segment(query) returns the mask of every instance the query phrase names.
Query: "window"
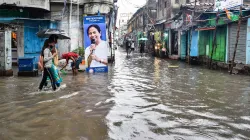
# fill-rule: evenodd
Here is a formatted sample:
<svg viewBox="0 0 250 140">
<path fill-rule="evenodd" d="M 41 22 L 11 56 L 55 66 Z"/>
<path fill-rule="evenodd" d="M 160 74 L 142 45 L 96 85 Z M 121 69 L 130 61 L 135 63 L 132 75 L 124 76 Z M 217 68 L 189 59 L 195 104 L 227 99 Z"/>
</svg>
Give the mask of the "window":
<svg viewBox="0 0 250 140">
<path fill-rule="evenodd" d="M 179 4 L 179 0 L 175 0 L 175 3 L 178 4 Z"/>
<path fill-rule="evenodd" d="M 165 9 L 167 6 L 167 2 L 165 2 Z"/>
<path fill-rule="evenodd" d="M 186 3 L 190 3 L 190 0 L 186 0 Z"/>
</svg>

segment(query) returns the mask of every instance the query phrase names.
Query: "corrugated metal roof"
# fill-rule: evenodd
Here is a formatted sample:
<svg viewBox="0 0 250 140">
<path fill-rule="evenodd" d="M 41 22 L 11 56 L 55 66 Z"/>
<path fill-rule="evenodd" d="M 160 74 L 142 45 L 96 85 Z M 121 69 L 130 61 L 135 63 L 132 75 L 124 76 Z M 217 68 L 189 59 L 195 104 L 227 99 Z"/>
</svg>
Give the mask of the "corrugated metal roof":
<svg viewBox="0 0 250 140">
<path fill-rule="evenodd" d="M 189 3 L 182 5 L 181 4 L 181 9 L 184 8 L 190 9 L 194 9 L 195 7 L 196 12 L 212 11 L 213 11 L 214 5 L 214 3 L 204 3 L 196 2 L 196 6 L 195 3 Z"/>
<path fill-rule="evenodd" d="M 167 21 L 165 20 L 167 19 L 163 19 L 163 20 L 158 21 L 155 25 L 161 24 Z"/>
</svg>

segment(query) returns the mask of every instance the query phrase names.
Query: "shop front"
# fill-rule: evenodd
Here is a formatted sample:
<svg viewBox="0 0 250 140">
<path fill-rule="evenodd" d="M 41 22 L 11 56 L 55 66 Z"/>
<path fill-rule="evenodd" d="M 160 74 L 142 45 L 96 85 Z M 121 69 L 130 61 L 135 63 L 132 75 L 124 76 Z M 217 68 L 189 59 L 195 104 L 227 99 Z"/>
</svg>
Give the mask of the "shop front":
<svg viewBox="0 0 250 140">
<path fill-rule="evenodd" d="M 247 21 L 242 21 L 239 34 L 238 44 L 236 53 L 235 62 L 238 63 L 247 64 L 247 46 L 246 42 L 247 44 Z M 232 61 L 233 57 L 233 55 L 235 47 L 237 36 L 238 23 L 237 22 L 233 22 L 233 23 L 228 24 L 228 33 L 227 42 L 228 46 L 227 49 L 227 53 L 226 62 L 228 62 Z"/>
<path fill-rule="evenodd" d="M 189 33 L 190 35 L 189 31 L 182 31 L 181 36 L 181 47 L 180 52 L 181 50 L 180 55 L 180 59 L 182 60 L 186 60 L 186 58 L 188 54 L 188 48 L 190 40 L 189 37 L 190 37 Z"/>
<path fill-rule="evenodd" d="M 168 47 L 169 37 L 169 32 L 167 31 L 163 31 L 165 32 L 158 31 L 160 32 L 155 32 L 154 35 L 154 43 L 155 41 L 154 45 L 155 43 L 154 48 L 155 46 L 154 51 L 154 56 L 156 56 L 162 58 L 166 58 L 168 55 L 168 51 L 169 51 Z"/>
</svg>

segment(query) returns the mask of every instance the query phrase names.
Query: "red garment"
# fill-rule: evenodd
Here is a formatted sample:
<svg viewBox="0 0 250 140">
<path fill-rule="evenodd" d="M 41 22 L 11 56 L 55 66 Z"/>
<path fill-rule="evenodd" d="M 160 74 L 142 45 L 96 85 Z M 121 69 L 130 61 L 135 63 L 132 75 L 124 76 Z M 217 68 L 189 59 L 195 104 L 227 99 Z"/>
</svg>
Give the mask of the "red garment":
<svg viewBox="0 0 250 140">
<path fill-rule="evenodd" d="M 66 59 L 67 63 L 70 58 L 71 57 L 72 57 L 76 60 L 79 56 L 79 55 L 73 52 L 68 52 L 70 53 L 66 53 L 61 56 L 63 57 L 61 58 Z"/>
</svg>

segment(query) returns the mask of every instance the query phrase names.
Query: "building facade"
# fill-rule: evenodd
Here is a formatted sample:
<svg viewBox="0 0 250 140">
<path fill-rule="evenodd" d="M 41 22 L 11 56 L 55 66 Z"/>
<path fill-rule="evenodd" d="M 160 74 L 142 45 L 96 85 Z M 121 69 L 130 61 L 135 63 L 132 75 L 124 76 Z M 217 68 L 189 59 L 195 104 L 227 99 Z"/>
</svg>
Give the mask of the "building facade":
<svg viewBox="0 0 250 140">
<path fill-rule="evenodd" d="M 72 51 L 80 47 L 84 47 L 83 44 L 84 40 L 83 39 L 83 16 L 86 16 L 97 15 L 98 13 L 106 16 L 107 25 L 109 22 L 109 17 L 110 13 L 114 6 L 114 1 L 112 0 L 71 0 L 73 1 L 67 0 L 52 0 L 50 1 L 51 7 L 51 19 L 60 21 L 58 27 L 60 29 L 65 30 L 65 31 L 71 38 L 71 40 L 63 40 L 59 42 L 59 46 L 61 51 L 60 53 L 69 52 L 67 51 Z"/>
<path fill-rule="evenodd" d="M 18 57 L 34 57 L 37 62 L 40 52 L 43 45 L 44 39 L 39 39 L 35 34 L 40 30 L 52 27 L 56 27 L 57 25 L 56 21 L 52 21 L 48 18 L 50 9 L 50 5 L 49 0 L 38 0 L 40 1 L 26 0 L 19 1 L 17 0 L 0 0 L 0 23 L 4 24 L 6 28 L 2 28 L 1 32 L 8 32 L 11 34 L 5 34 L 5 37 L 11 40 L 10 49 L 11 47 L 11 54 L 8 54 L 8 58 L 11 58 L 11 62 L 14 64 L 18 64 Z M 4 49 L 9 47 L 5 42 Z M 5 60 L 0 60 L 5 62 L 3 63 L 9 63 Z"/>
<path fill-rule="evenodd" d="M 80 47 L 84 47 L 83 44 L 83 16 L 97 15 L 98 14 L 106 16 L 107 27 L 108 29 L 107 34 L 110 41 L 114 37 L 110 37 L 111 33 L 110 33 L 113 29 L 113 23 L 110 27 L 109 25 L 114 22 L 117 10 L 114 5 L 115 1 L 111 0 L 45 0 L 0 0 L 0 23 L 8 26 L 8 28 L 4 28 L 0 31 L 5 32 L 5 30 L 11 31 L 11 41 L 12 39 L 11 48 L 12 53 L 11 55 L 13 64 L 18 64 L 18 57 L 33 57 L 36 59 L 33 61 L 37 62 L 45 39 L 38 38 L 36 35 L 37 32 L 46 29 L 51 28 L 64 30 L 71 38 L 71 40 L 59 40 L 58 45 L 59 55 L 63 54 L 61 53 L 72 51 Z M 110 22 L 110 18 L 114 19 Z M 1 62 L 6 61 L 1 59 Z"/>
<path fill-rule="evenodd" d="M 150 32 L 155 30 L 154 23 L 155 25 L 156 19 L 156 14 L 157 16 L 156 9 L 156 0 L 148 0 L 144 6 L 137 10 L 128 22 L 127 28 L 128 32 L 128 37 L 133 38 L 131 39 L 135 41 L 135 46 L 138 47 L 139 47 L 139 43 L 138 39 L 142 38 L 146 38 L 150 39 Z M 149 40 L 150 41 L 146 41 L 146 51 L 150 51 L 150 47 L 151 41 Z"/>
</svg>

